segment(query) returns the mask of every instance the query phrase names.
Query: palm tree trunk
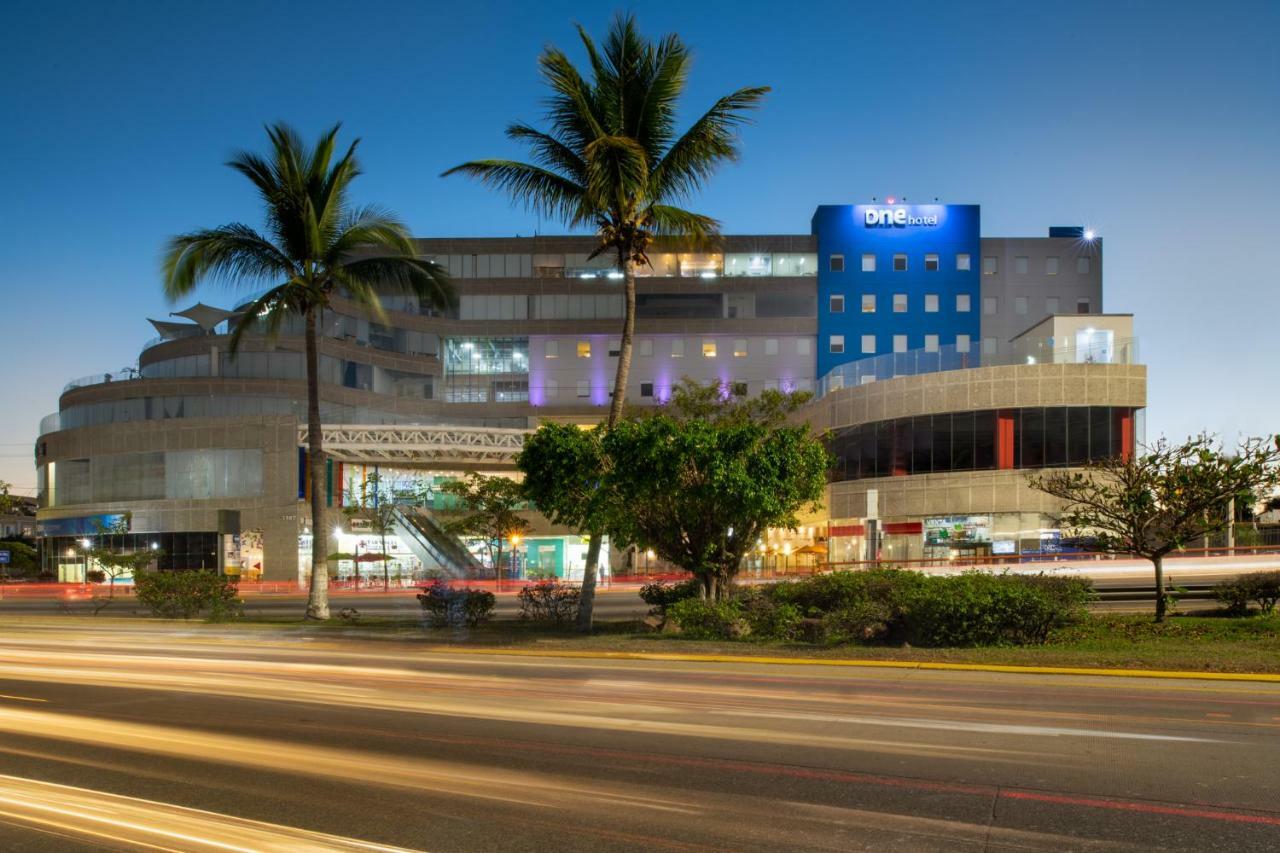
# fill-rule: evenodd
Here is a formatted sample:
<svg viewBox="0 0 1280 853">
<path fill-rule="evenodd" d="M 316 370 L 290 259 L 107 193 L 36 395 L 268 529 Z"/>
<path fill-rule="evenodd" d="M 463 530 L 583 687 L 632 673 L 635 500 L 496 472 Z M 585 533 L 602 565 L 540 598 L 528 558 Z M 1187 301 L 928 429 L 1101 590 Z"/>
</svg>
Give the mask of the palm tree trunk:
<svg viewBox="0 0 1280 853">
<path fill-rule="evenodd" d="M 636 286 L 635 265 L 631 252 L 629 248 L 619 250 L 619 261 L 624 277 L 624 322 L 614 386 L 606 428 L 611 430 L 621 417 L 625 406 L 631 361 L 635 322 Z M 577 624 L 578 631 L 590 632 L 593 624 L 594 598 L 597 579 L 599 557 L 602 546 L 602 533 L 592 532 L 588 545 L 588 550 L 581 588 Z"/>
<path fill-rule="evenodd" d="M 1152 559 L 1154 569 L 1156 598 L 1156 607 L 1155 622 L 1160 623 L 1165 621 L 1166 616 L 1167 604 L 1166 600 L 1162 557 L 1158 556 Z"/>
<path fill-rule="evenodd" d="M 310 498 L 313 537 L 309 594 L 306 612 L 306 619 L 325 620 L 329 619 L 328 578 L 326 553 L 328 536 L 325 524 L 325 464 L 320 413 L 317 329 L 319 320 L 317 308 L 310 308 L 305 315 L 305 336 L 308 408 L 308 458 L 311 485 Z"/>
</svg>

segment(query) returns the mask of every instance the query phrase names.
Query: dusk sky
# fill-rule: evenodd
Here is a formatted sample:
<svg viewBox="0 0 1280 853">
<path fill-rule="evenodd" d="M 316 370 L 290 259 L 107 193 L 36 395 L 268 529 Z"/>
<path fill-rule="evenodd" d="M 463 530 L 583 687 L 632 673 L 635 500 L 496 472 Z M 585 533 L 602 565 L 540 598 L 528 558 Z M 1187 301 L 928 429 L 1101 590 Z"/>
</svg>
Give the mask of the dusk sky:
<svg viewBox="0 0 1280 853">
<path fill-rule="evenodd" d="M 648 36 L 677 31 L 697 52 L 687 103 L 690 115 L 740 85 L 768 84 L 775 90 L 744 137 L 742 161 L 718 174 L 693 207 L 721 219 L 726 233 L 805 233 L 815 206 L 894 195 L 980 205 L 987 236 L 1044 236 L 1051 224 L 1088 224 L 1105 239 L 1105 309 L 1135 314 L 1143 361 L 1150 365 L 1147 438 L 1211 430 L 1227 437 L 1280 431 L 1280 404 L 1272 383 L 1279 276 L 1276 201 L 1280 183 L 1280 3 L 684 3 L 633 4 Z M 176 232 L 238 220 L 260 224 L 249 184 L 221 164 L 237 149 L 264 147 L 263 123 L 286 119 L 310 136 L 340 119 L 347 139 L 359 135 L 365 176 L 356 183 L 357 198 L 390 206 L 420 236 L 479 236 L 561 232 L 464 178 L 440 179 L 439 172 L 468 158 L 518 153 L 501 136 L 507 121 L 539 121 L 542 94 L 535 61 L 544 44 L 556 43 L 580 58 L 573 23 L 602 35 L 614 6 L 544 1 L 516 3 L 9 3 L 3 48 L 0 281 L 7 410 L 0 424 L 0 477 L 33 494 L 32 441 L 68 379 L 130 365 L 154 330 L 145 322 L 174 310 L 161 295 L 158 259 L 165 237 Z M 211 289 L 202 299 L 227 306 L 234 297 Z"/>
</svg>

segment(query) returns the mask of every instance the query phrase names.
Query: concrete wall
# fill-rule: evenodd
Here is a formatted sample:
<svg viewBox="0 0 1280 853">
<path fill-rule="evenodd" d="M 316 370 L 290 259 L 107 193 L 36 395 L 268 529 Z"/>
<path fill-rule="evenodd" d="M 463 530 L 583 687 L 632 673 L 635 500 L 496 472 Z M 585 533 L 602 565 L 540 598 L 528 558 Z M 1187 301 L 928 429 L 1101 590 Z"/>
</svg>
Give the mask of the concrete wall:
<svg viewBox="0 0 1280 853">
<path fill-rule="evenodd" d="M 1088 313 L 1095 314 L 1104 312 L 1102 282 L 1102 239 L 1086 242 L 1072 238 L 983 238 L 978 268 L 980 272 L 982 304 L 975 306 L 980 313 L 982 339 L 995 338 L 999 353 L 1008 352 L 1009 340 L 1052 313 L 1075 314 L 1080 300 L 1089 300 Z M 1077 264 L 1080 257 L 1088 258 L 1089 273 L 1077 273 Z M 988 297 L 997 299 L 997 312 L 993 315 L 985 313 Z M 1047 269 L 1051 258 L 1057 258 L 1058 273 L 1049 275 Z M 1026 273 L 1017 272 L 1019 257 L 1027 258 Z M 1019 297 L 1026 299 L 1026 313 L 1017 312 Z M 996 258 L 996 272 L 988 273 L 988 258 Z M 1058 300 L 1058 311 L 1051 310 L 1050 297 Z"/>
</svg>

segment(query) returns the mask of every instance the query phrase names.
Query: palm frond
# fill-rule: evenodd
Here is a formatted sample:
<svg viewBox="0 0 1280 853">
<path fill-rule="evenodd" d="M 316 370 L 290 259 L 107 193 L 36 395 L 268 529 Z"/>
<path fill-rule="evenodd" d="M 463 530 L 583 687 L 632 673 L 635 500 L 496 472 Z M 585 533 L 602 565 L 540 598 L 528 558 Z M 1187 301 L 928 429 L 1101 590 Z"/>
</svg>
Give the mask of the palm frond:
<svg viewBox="0 0 1280 853">
<path fill-rule="evenodd" d="M 581 149 L 595 139 L 607 134 L 608 126 L 597 98 L 598 84 L 594 87 L 584 79 L 566 55 L 557 49 L 549 47 L 539 59 L 541 74 L 553 92 L 547 103 L 547 115 L 555 135 L 576 149 Z"/>
<path fill-rule="evenodd" d="M 250 306 L 243 308 L 239 318 L 233 325 L 229 342 L 229 352 L 237 353 L 244 334 L 256 332 L 259 322 L 265 322 L 263 333 L 270 339 L 274 339 L 287 314 L 300 312 L 301 306 L 296 306 L 296 284 L 286 283 L 273 288 L 254 300 Z"/>
<path fill-rule="evenodd" d="M 479 160 L 462 164 L 445 171 L 442 176 L 459 173 L 468 175 L 505 192 L 528 208 L 549 217 L 558 217 L 573 226 L 590 221 L 589 211 L 584 210 L 585 188 L 567 178 L 535 165 L 509 160 Z"/>
<path fill-rule="evenodd" d="M 360 258 L 333 268 L 330 272 L 338 282 L 349 290 L 353 300 L 382 317 L 383 311 L 380 297 L 385 294 L 394 293 L 416 296 L 421 303 L 443 311 L 457 306 L 458 298 L 447 273 L 441 266 L 425 259 L 395 255 Z"/>
<path fill-rule="evenodd" d="M 587 167 L 587 197 L 597 209 L 616 211 L 623 216 L 629 215 L 637 205 L 644 202 L 649 183 L 649 162 L 644 150 L 635 139 L 627 136 L 607 136 L 592 142 L 584 151 Z"/>
<path fill-rule="evenodd" d="M 654 169 L 652 194 L 656 199 L 673 199 L 686 197 L 699 188 L 721 163 L 737 159 L 737 130 L 750 121 L 747 111 L 757 109 L 770 87 L 747 87 L 721 98 L 705 113 L 674 143 Z"/>
<path fill-rule="evenodd" d="M 168 242 L 162 263 L 165 295 L 172 300 L 188 295 L 203 279 L 214 279 L 230 284 L 239 284 L 246 280 L 255 283 L 293 278 L 299 272 L 293 261 L 280 249 L 251 227 L 239 223 L 175 236 Z"/>
<path fill-rule="evenodd" d="M 580 154 L 558 139 L 551 135 L 523 123 L 512 123 L 506 130 L 506 136 L 510 139 L 527 144 L 532 151 L 534 161 L 538 165 L 563 175 L 580 184 L 586 182 L 586 165 Z"/>
<path fill-rule="evenodd" d="M 654 236 L 669 237 L 679 237 L 693 248 L 702 249 L 711 248 L 718 242 L 720 222 L 713 218 L 670 205 L 654 204 L 647 209 L 647 224 Z"/>
<path fill-rule="evenodd" d="M 627 123 L 628 132 L 640 142 L 653 163 L 657 163 L 674 139 L 677 102 L 686 88 L 691 53 L 675 34 L 666 36 L 656 47 L 651 49 L 651 62 L 644 78 L 638 82 L 640 91 L 628 96 L 628 105 L 631 111 Z"/>
</svg>

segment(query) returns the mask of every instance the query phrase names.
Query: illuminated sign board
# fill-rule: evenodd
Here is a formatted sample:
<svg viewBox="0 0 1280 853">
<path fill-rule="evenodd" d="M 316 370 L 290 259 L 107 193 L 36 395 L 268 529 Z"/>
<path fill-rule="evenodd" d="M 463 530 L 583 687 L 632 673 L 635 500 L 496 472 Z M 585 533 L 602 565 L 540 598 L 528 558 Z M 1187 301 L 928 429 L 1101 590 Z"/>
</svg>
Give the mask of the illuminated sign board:
<svg viewBox="0 0 1280 853">
<path fill-rule="evenodd" d="M 912 226 L 935 227 L 940 224 L 940 216 L 936 213 L 925 212 L 917 208 L 901 206 L 891 207 L 874 207 L 868 206 L 862 208 L 864 226 L 869 228 L 878 227 L 905 227 Z"/>
</svg>

